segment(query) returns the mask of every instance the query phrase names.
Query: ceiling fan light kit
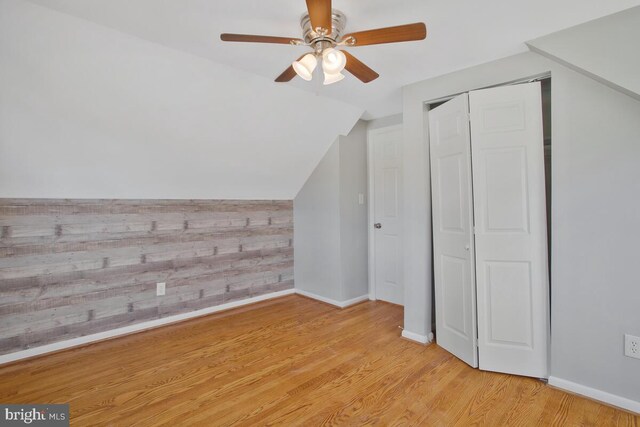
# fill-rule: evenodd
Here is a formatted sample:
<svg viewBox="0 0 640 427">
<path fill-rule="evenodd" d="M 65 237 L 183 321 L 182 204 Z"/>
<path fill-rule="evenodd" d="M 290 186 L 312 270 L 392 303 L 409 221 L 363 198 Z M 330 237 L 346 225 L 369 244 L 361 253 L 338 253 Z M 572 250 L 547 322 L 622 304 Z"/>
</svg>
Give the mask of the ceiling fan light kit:
<svg viewBox="0 0 640 427">
<path fill-rule="evenodd" d="M 342 52 L 333 48 L 329 48 L 324 50 L 322 54 L 323 68 L 324 72 L 331 74 L 341 72 L 345 68 L 346 64 L 346 55 Z"/>
<path fill-rule="evenodd" d="M 300 60 L 292 62 L 292 66 L 297 75 L 307 81 L 311 81 L 313 76 L 313 72 L 317 65 L 317 60 L 314 54 L 309 53 L 305 55 Z"/>
<path fill-rule="evenodd" d="M 330 74 L 325 72 L 324 75 L 324 79 L 323 83 L 324 85 L 328 85 L 341 81 L 345 77 L 342 73 L 338 72 L 333 74 Z"/>
<path fill-rule="evenodd" d="M 229 42 L 245 42 L 287 44 L 298 46 L 302 45 L 311 47 L 313 51 L 302 56 L 276 78 L 275 82 L 287 82 L 291 80 L 297 75 L 308 81 L 312 80 L 313 72 L 317 66 L 318 60 L 322 61 L 325 85 L 332 84 L 341 80 L 345 77 L 341 72 L 345 69 L 364 83 L 370 82 L 379 77 L 377 73 L 346 51 L 335 49 L 339 46 L 348 46 L 353 47 L 369 45 L 422 40 L 426 38 L 426 27 L 424 23 L 417 23 L 351 33 L 343 35 L 346 22 L 345 14 L 332 8 L 331 0 L 306 0 L 307 12 L 302 17 L 300 22 L 302 29 L 303 39 L 297 38 L 237 34 L 221 34 L 221 40 Z"/>
</svg>

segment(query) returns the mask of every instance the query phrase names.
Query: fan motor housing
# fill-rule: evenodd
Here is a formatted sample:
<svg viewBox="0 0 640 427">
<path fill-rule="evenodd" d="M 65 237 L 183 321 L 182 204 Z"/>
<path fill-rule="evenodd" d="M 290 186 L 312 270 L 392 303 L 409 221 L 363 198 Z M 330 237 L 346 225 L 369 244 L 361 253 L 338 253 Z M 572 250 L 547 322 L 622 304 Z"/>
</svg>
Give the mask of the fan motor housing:
<svg viewBox="0 0 640 427">
<path fill-rule="evenodd" d="M 332 32 L 328 35 L 321 34 L 317 32 L 312 28 L 310 18 L 308 13 L 303 14 L 300 21 L 303 33 L 303 38 L 306 43 L 313 46 L 319 45 L 319 48 L 324 48 L 334 46 L 339 42 L 344 30 L 347 21 L 346 16 L 343 12 L 332 8 Z"/>
</svg>

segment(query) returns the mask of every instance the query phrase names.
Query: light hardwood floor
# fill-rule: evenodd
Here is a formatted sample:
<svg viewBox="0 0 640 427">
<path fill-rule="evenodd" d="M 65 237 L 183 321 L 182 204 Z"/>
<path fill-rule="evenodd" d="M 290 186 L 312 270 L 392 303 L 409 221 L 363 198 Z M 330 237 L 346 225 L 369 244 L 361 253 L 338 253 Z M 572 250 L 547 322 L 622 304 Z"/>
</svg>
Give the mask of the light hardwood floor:
<svg viewBox="0 0 640 427">
<path fill-rule="evenodd" d="M 367 302 L 342 310 L 297 295 L 278 299 L 150 331 L 10 365 L 0 369 L 0 403 L 70 403 L 72 425 L 175 425 L 337 425 L 553 425 L 572 426 L 639 425 L 640 417 L 551 388 L 537 380 L 473 370 L 436 345 L 423 346 L 401 339 L 402 308 L 381 302 Z"/>
</svg>

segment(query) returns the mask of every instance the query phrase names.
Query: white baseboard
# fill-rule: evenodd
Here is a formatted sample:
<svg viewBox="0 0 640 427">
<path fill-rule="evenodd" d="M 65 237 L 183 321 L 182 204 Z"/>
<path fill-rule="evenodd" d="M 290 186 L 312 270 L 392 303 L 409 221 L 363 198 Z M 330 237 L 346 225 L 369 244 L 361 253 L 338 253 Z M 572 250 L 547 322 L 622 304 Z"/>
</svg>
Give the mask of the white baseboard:
<svg viewBox="0 0 640 427">
<path fill-rule="evenodd" d="M 136 324 L 103 332 L 80 337 L 45 345 L 4 355 L 0 355 L 0 365 L 11 362 L 40 355 L 87 344 L 94 342 L 155 328 L 161 326 L 218 312 L 246 305 L 295 293 L 295 289 L 288 289 L 228 303 L 195 311 L 175 315 Z"/>
<path fill-rule="evenodd" d="M 343 301 L 339 301 L 324 297 L 318 295 L 304 290 L 296 289 L 295 292 L 296 293 L 303 296 L 320 301 L 336 306 L 340 308 L 345 308 L 347 307 L 369 299 L 369 295 L 368 294 L 357 297 L 349 300 Z"/>
<path fill-rule="evenodd" d="M 550 376 L 548 381 L 549 385 L 553 386 L 560 389 L 587 397 L 610 405 L 630 411 L 635 413 L 640 414 L 640 402 L 629 399 L 590 387 L 557 377 Z"/>
<path fill-rule="evenodd" d="M 402 337 L 422 344 L 428 344 L 432 342 L 433 338 L 433 334 L 431 333 L 428 335 L 423 335 L 411 332 L 405 329 L 403 329 L 402 333 Z"/>
</svg>

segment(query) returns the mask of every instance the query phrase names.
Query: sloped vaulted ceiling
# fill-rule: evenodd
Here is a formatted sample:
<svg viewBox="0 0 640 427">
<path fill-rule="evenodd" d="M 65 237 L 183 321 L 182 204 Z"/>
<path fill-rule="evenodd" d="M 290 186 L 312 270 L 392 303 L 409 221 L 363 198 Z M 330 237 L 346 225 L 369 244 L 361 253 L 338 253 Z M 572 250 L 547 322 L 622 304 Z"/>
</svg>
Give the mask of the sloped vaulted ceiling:
<svg viewBox="0 0 640 427">
<path fill-rule="evenodd" d="M 347 29 L 353 31 L 425 20 L 430 34 L 423 42 L 361 47 L 351 51 L 381 74 L 381 78 L 365 86 L 351 76 L 338 84 L 324 88 L 317 77 L 311 84 L 297 79 L 287 84 L 277 84 L 272 81 L 305 48 L 288 46 L 221 43 L 217 37 L 222 32 L 299 36 L 298 20 L 304 9 L 304 0 L 0 0 L 0 197 L 289 198 L 293 198 L 337 135 L 347 133 L 363 112 L 368 119 L 401 112 L 401 86 L 527 50 L 525 41 L 640 4 L 640 0 L 491 0 L 483 1 L 469 0 L 334 0 L 334 6 L 348 14 Z"/>
<path fill-rule="evenodd" d="M 276 83 L 269 79 L 154 43 L 74 17 L 20 0 L 0 0 L 0 197 L 96 198 L 170 198 L 292 199 L 338 134 L 347 134 L 362 114 L 363 109 Z"/>
<path fill-rule="evenodd" d="M 349 0 L 332 0 L 333 7 L 347 14 L 347 31 L 355 31 L 421 21 L 427 23 L 428 35 L 426 41 L 361 47 L 350 49 L 361 60 L 380 73 L 381 78 L 365 86 L 349 74 L 340 84 L 323 87 L 318 77 L 312 84 L 297 78 L 289 85 L 351 103 L 366 111 L 366 118 L 376 118 L 401 112 L 401 86 L 526 51 L 526 41 L 640 4 L 639 0 Z M 274 35 L 300 37 L 299 18 L 305 10 L 305 0 L 30 0 L 36 3 L 84 18 L 148 40 L 263 76 L 272 80 L 303 52 L 306 48 L 277 45 L 222 43 L 218 37 L 221 32 Z"/>
<path fill-rule="evenodd" d="M 527 43 L 532 50 L 599 81 L 636 99 L 640 100 L 640 51 L 638 44 L 640 37 L 640 6 L 630 9 L 560 31 L 531 41 Z"/>
</svg>

